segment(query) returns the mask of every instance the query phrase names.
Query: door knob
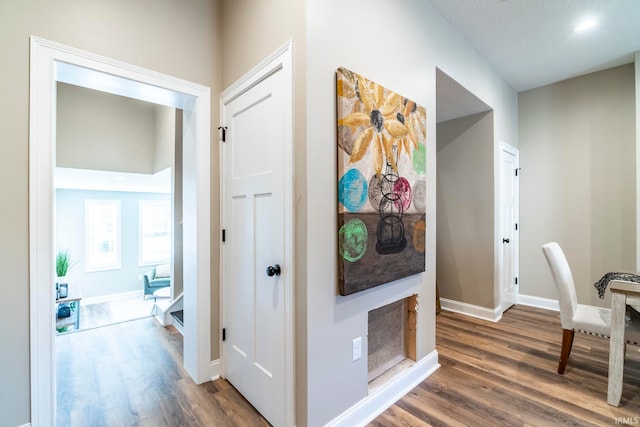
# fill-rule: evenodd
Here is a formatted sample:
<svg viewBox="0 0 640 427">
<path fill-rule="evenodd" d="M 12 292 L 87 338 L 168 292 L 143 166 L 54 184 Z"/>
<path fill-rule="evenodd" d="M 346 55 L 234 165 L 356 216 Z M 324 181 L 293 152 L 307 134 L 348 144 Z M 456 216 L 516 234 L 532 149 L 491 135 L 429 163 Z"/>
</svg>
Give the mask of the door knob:
<svg viewBox="0 0 640 427">
<path fill-rule="evenodd" d="M 503 243 L 509 243 L 510 241 L 511 240 L 507 238 L 503 238 Z"/>
<path fill-rule="evenodd" d="M 280 264 L 275 264 L 275 265 L 267 267 L 266 272 L 269 277 L 276 276 L 280 276 L 281 272 L 281 267 L 278 265 Z"/>
</svg>

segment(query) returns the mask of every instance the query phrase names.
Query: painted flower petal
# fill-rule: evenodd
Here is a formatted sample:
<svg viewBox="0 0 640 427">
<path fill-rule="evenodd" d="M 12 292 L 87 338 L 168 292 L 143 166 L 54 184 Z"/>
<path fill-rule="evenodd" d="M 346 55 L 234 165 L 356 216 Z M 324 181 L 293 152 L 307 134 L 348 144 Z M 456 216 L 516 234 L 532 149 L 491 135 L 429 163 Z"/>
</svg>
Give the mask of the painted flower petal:
<svg viewBox="0 0 640 427">
<path fill-rule="evenodd" d="M 375 98 L 376 105 L 381 105 L 384 99 L 384 87 L 380 85 L 376 84 L 374 85 L 373 91 Z"/>
<path fill-rule="evenodd" d="M 360 94 L 360 98 L 364 105 L 365 109 L 365 113 L 370 113 L 374 109 L 376 109 L 369 87 L 364 78 L 358 76 L 358 89 Z"/>
<path fill-rule="evenodd" d="M 343 97 L 349 98 L 353 98 L 357 96 L 354 88 L 346 81 L 342 79 L 339 79 L 337 83 L 337 95 Z"/>
<path fill-rule="evenodd" d="M 407 99 L 406 102 L 403 114 L 406 118 L 407 117 L 413 112 L 416 107 L 416 103 Z"/>
<path fill-rule="evenodd" d="M 407 135 L 408 131 L 406 127 L 401 122 L 397 120 L 385 120 L 384 126 L 390 135 L 397 139 Z"/>
<path fill-rule="evenodd" d="M 418 141 L 414 131 L 415 124 L 412 120 L 407 127 L 408 135 L 415 148 L 418 148 Z"/>
<path fill-rule="evenodd" d="M 376 137 L 374 143 L 374 169 L 376 174 L 380 175 L 382 171 L 383 163 L 382 143 L 380 134 L 376 133 Z"/>
<path fill-rule="evenodd" d="M 392 114 L 395 116 L 396 113 L 401 104 L 402 98 L 398 94 L 391 92 L 384 101 L 384 104 L 381 111 L 385 117 Z"/>
<path fill-rule="evenodd" d="M 353 127 L 364 126 L 368 126 L 372 123 L 369 115 L 359 112 L 355 112 L 343 118 L 338 121 L 338 125 L 350 126 Z"/>
<path fill-rule="evenodd" d="M 369 128 L 360 133 L 353 146 L 352 153 L 350 157 L 350 162 L 354 163 L 362 159 L 367 151 L 372 139 L 373 133 L 373 128 L 369 126 Z"/>
</svg>

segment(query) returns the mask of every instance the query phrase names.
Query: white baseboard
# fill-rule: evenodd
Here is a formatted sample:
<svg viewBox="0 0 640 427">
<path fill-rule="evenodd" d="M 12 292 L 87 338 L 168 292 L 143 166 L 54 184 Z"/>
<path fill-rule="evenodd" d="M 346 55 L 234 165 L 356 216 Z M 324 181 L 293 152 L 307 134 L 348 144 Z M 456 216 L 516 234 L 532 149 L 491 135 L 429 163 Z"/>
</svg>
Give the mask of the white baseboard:
<svg viewBox="0 0 640 427">
<path fill-rule="evenodd" d="M 493 322 L 501 320 L 502 314 L 500 307 L 497 307 L 493 309 L 477 306 L 462 302 L 447 299 L 441 297 L 440 300 L 442 309 L 486 320 Z"/>
<path fill-rule="evenodd" d="M 519 294 L 518 299 L 518 304 L 557 311 L 559 311 L 559 304 L 557 300 L 550 299 L 539 297 Z"/>
<path fill-rule="evenodd" d="M 20 426 L 17 427 L 31 427 L 31 424 L 29 423 L 25 423 L 27 424 L 24 424 Z"/>
<path fill-rule="evenodd" d="M 220 359 L 215 360 L 211 361 L 210 366 L 210 377 L 212 381 L 216 380 L 216 379 L 220 378 L 220 376 L 221 364 Z"/>
<path fill-rule="evenodd" d="M 438 352 L 435 350 L 428 355 L 391 379 L 387 383 L 382 385 L 356 404 L 340 415 L 324 426 L 326 427 L 347 427 L 364 426 L 370 422 L 423 381 L 436 370 L 441 366 L 438 363 Z"/>
<path fill-rule="evenodd" d="M 138 297 L 141 298 L 143 297 L 143 290 L 135 290 L 121 293 L 105 295 L 93 297 L 83 298 L 81 304 L 86 305 L 114 301 L 132 298 Z"/>
</svg>

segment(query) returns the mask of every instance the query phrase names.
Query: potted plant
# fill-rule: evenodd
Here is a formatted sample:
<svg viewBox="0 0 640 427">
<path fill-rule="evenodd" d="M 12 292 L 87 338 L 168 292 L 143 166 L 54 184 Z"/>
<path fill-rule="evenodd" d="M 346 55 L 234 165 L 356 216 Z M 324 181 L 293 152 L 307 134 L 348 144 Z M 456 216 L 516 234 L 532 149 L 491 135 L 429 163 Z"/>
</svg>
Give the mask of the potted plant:
<svg viewBox="0 0 640 427">
<path fill-rule="evenodd" d="M 56 284 L 66 284 L 66 277 L 68 270 L 76 264 L 78 260 L 72 260 L 70 254 L 68 250 L 60 250 L 56 255 L 56 261 L 55 265 L 57 278 Z"/>
</svg>

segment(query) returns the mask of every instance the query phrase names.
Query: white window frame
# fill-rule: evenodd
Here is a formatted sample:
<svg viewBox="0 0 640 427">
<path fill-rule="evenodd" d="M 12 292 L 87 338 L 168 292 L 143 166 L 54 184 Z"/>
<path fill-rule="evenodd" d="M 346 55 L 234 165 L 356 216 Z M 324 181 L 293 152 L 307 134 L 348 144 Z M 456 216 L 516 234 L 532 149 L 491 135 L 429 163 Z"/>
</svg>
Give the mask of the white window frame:
<svg viewBox="0 0 640 427">
<path fill-rule="evenodd" d="M 172 249 L 172 225 L 171 202 L 169 199 L 155 199 L 151 200 L 148 199 L 144 200 L 139 200 L 138 208 L 138 266 L 145 266 L 161 264 L 170 262 Z M 145 226 L 150 225 L 146 219 L 145 211 L 154 207 L 159 208 L 166 208 L 168 212 L 167 223 L 167 238 L 169 242 L 168 254 L 164 257 L 147 257 L 144 250 L 145 234 Z"/>
<path fill-rule="evenodd" d="M 121 226 L 121 200 L 96 199 L 85 199 L 85 272 L 94 272 L 121 269 L 121 247 L 122 243 Z M 96 259 L 98 253 L 95 252 L 94 231 L 97 226 L 96 221 L 97 221 L 98 209 L 102 209 L 101 215 L 111 216 L 110 219 L 113 225 L 113 230 L 105 232 L 111 235 L 112 251 L 112 256 L 100 261 Z M 108 208 L 111 212 L 106 211 Z"/>
</svg>

